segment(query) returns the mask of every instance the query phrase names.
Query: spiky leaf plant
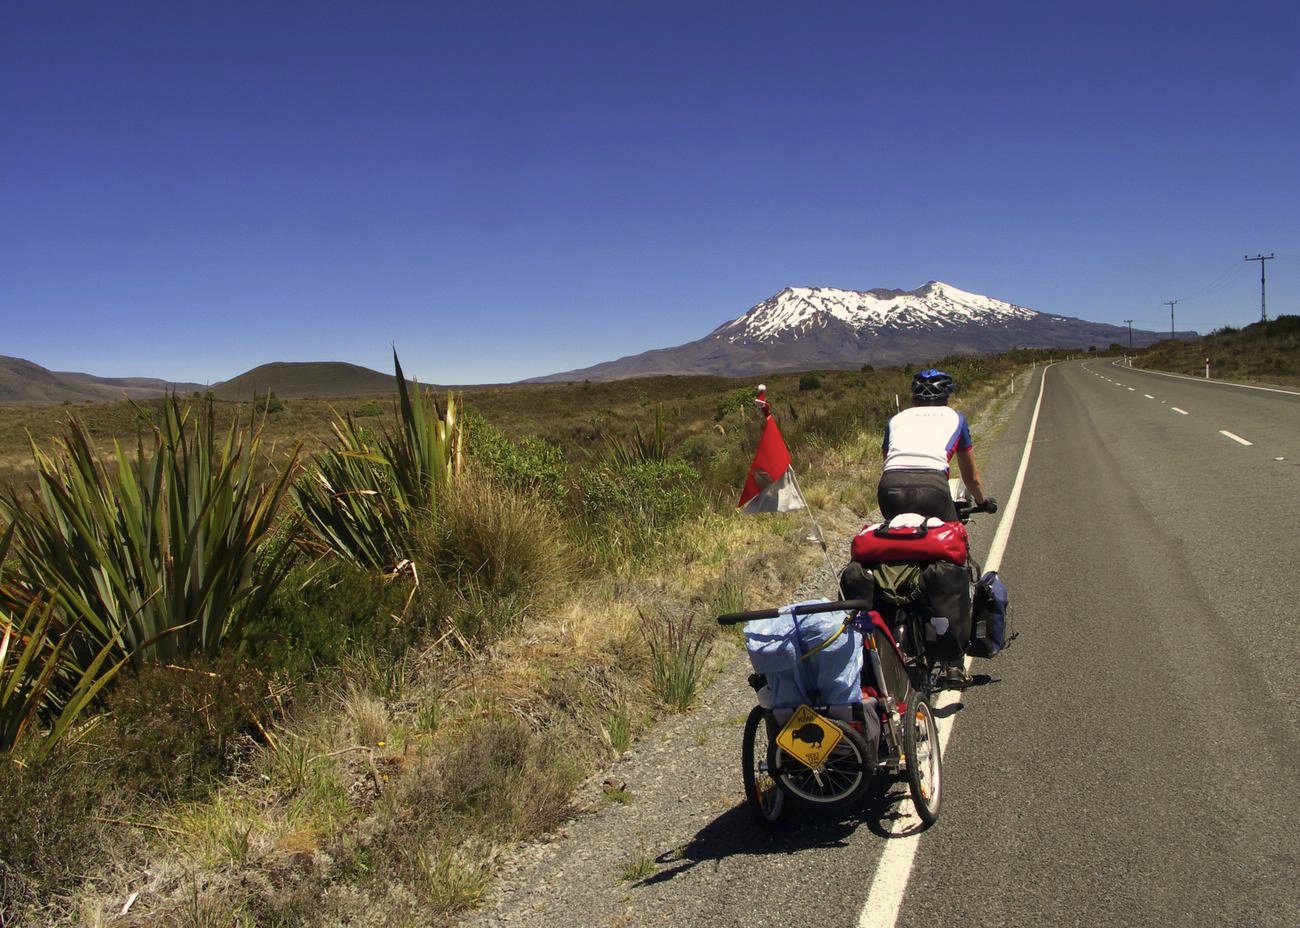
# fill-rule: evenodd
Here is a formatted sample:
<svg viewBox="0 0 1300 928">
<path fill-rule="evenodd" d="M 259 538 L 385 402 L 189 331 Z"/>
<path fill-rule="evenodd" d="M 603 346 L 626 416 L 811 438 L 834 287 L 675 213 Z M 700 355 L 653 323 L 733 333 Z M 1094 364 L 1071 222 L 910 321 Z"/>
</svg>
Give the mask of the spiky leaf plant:
<svg viewBox="0 0 1300 928">
<path fill-rule="evenodd" d="M 283 536 L 293 534 L 293 526 L 277 535 L 281 505 L 296 472 L 297 449 L 279 475 L 267 486 L 254 476 L 261 445 L 261 427 L 233 423 L 223 439 L 217 438 L 211 401 L 200 416 L 173 395 L 164 400 L 160 424 L 139 430 L 134 458 L 115 440 L 111 464 L 100 461 L 85 425 L 73 417 L 66 437 L 47 455 L 32 441 L 38 483 L 26 505 L 13 493 L 0 506 L 14 526 L 18 580 L 30 590 L 49 590 L 67 623 L 80 622 L 81 631 L 72 649 L 85 667 L 105 644 L 139 664 L 147 660 L 169 661 L 198 652 L 210 654 L 263 605 L 288 569 L 295 547 Z"/>
<path fill-rule="evenodd" d="M 79 666 L 69 652 L 78 632 L 76 624 L 65 627 L 57 623 L 52 602 L 37 596 L 19 613 L 0 600 L 0 752 L 11 752 L 26 736 L 32 747 L 26 753 L 28 760 L 38 760 L 65 736 L 71 726 L 125 662 L 125 657 L 111 665 L 107 663 L 112 644 L 103 646 L 86 667 Z M 12 525 L 0 537 L 0 570 L 4 564 L 13 534 Z M 49 721 L 47 730 L 37 733 L 43 721 Z"/>
<path fill-rule="evenodd" d="M 305 476 L 294 486 L 294 496 L 317 545 L 361 567 L 390 570 L 410 561 L 413 533 L 420 518 L 437 511 L 440 495 L 448 491 L 461 467 L 462 441 L 455 396 L 448 396 L 445 412 L 429 392 L 408 385 L 394 351 L 395 376 L 399 398 L 396 426 L 376 436 L 349 416 L 338 416 L 332 426 L 338 445 L 314 457 Z"/>
</svg>

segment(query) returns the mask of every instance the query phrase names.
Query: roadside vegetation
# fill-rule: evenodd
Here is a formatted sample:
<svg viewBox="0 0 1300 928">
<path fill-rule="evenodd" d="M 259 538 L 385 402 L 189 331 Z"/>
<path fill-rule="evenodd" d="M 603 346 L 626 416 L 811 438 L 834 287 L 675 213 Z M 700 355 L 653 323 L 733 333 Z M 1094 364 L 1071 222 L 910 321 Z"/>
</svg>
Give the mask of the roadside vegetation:
<svg viewBox="0 0 1300 928">
<path fill-rule="evenodd" d="M 1165 340 L 1138 353 L 1133 361 L 1136 366 L 1204 378 L 1208 361 L 1211 378 L 1282 385 L 1300 386 L 1300 315 L 1281 315 L 1266 322 L 1254 323 L 1241 328 L 1225 327 L 1193 341 Z"/>
<path fill-rule="evenodd" d="M 712 615 L 776 600 L 789 593 L 822 552 L 806 543 L 807 515 L 739 516 L 733 508 L 760 430 L 750 381 L 692 378 L 486 388 L 449 396 L 407 384 L 396 361 L 393 397 L 235 406 L 204 397 L 0 413 L 0 454 L 8 465 L 0 507 L 0 925 L 130 926 L 423 925 L 448 923 L 488 893 L 499 847 L 549 831 L 571 814 L 574 788 L 666 713 L 690 709 L 713 670 L 735 652 L 734 638 L 718 635 Z M 807 497 L 821 518 L 850 523 L 873 508 L 881 427 L 906 389 L 910 370 L 776 374 L 765 380 Z M 1053 353 L 1024 351 L 995 358 L 948 358 L 964 409 L 988 409 L 1002 401 L 1015 373 Z"/>
</svg>

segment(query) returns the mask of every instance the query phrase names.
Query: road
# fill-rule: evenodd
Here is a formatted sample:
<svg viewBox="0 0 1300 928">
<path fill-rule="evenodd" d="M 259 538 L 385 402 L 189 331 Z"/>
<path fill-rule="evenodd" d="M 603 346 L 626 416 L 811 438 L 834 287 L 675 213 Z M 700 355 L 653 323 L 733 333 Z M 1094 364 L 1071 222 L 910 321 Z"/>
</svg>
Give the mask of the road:
<svg viewBox="0 0 1300 928">
<path fill-rule="evenodd" d="M 1011 651 L 974 668 L 985 675 L 947 715 L 944 807 L 938 825 L 911 839 L 892 835 L 916 826 L 907 803 L 879 793 L 860 816 L 802 822 L 772 837 L 751 824 L 739 802 L 739 727 L 752 697 L 741 685 L 722 679 L 699 717 L 680 720 L 642 746 L 620 768 L 635 802 L 573 822 L 568 836 L 517 862 L 504 899 L 470 924 L 744 926 L 760 923 L 831 926 L 1283 926 L 1300 924 L 1300 684 L 1300 610 L 1294 590 L 1300 567 L 1300 395 L 1249 390 L 1128 370 L 1099 359 L 1049 367 L 1019 509 L 1001 565 L 1021 635 Z M 1018 468 L 1042 370 L 997 441 L 978 450 L 989 490 L 1005 502 Z M 994 526 L 978 524 L 972 534 L 977 555 L 986 555 Z M 878 869 L 899 903 L 870 893 Z M 910 864 L 894 875 L 896 850 L 911 842 Z M 631 879 L 627 862 L 652 861 L 651 873 Z"/>
</svg>

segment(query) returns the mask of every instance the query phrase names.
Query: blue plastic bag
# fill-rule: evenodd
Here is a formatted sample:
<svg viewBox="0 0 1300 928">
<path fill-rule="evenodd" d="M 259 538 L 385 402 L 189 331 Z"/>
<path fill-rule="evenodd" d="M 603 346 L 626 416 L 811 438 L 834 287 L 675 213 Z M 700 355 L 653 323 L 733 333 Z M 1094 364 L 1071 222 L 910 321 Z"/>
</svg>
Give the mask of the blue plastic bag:
<svg viewBox="0 0 1300 928">
<path fill-rule="evenodd" d="M 847 613 L 841 611 L 795 616 L 784 610 L 779 617 L 747 623 L 744 630 L 747 651 L 755 671 L 765 675 L 772 692 L 772 707 L 777 708 L 795 708 L 801 705 L 819 706 L 848 705 L 861 701 L 862 641 L 860 633 L 851 627 L 843 628 Z M 800 657 L 833 638 L 829 644 L 806 659 Z M 828 602 L 821 599 L 806 602 Z"/>
</svg>

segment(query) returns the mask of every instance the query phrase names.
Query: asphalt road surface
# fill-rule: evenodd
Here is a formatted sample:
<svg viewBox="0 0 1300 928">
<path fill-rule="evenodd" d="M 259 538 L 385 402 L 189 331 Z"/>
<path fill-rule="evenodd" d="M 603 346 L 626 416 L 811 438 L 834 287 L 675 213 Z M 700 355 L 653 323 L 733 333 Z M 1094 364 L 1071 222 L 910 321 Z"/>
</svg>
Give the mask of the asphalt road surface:
<svg viewBox="0 0 1300 928">
<path fill-rule="evenodd" d="M 799 820 L 773 835 L 752 824 L 740 800 L 738 736 L 752 697 L 738 672 L 719 680 L 700 713 L 657 732 L 610 773 L 626 780 L 633 801 L 574 821 L 563 836 L 512 859 L 498 900 L 469 921 L 475 925 L 936 926 L 1293 926 L 1300 923 L 1300 549 L 1300 396 L 1159 376 L 1092 360 L 1049 367 L 1019 511 L 1000 567 L 1011 591 L 1019 638 L 1009 652 L 973 668 L 981 680 L 944 714 L 951 729 L 944 762 L 944 804 L 938 825 L 911 839 L 896 836 L 919 825 L 897 787 L 882 783 L 859 813 Z M 1005 504 L 1021 457 L 1042 376 L 1038 371 L 997 441 L 978 446 L 986 487 Z M 868 894 L 890 846 L 911 841 L 915 855 L 893 882 L 897 904 Z M 986 554 L 996 520 L 985 517 L 972 532 L 976 555 Z"/>
</svg>

